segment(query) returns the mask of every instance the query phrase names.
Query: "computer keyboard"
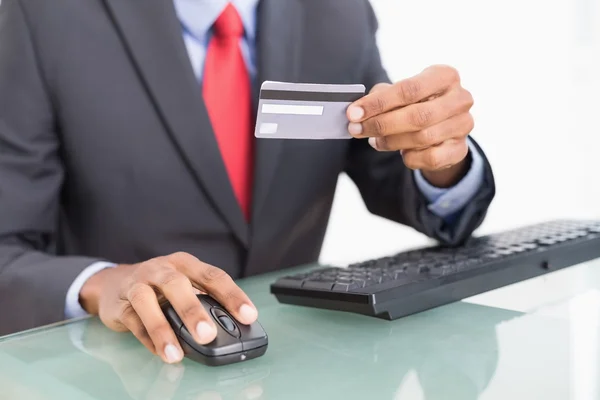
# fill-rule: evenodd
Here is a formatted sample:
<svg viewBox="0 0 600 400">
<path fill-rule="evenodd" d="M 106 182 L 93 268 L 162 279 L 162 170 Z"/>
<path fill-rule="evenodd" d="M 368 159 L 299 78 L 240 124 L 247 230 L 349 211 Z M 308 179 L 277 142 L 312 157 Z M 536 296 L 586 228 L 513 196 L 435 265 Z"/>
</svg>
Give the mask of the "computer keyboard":
<svg viewBox="0 0 600 400">
<path fill-rule="evenodd" d="M 545 274 L 600 257 L 600 221 L 571 221 L 559 220 L 523 227 L 486 236 L 471 238 L 465 245 L 458 247 L 435 246 L 407 251 L 388 257 L 363 262 L 343 267 L 321 267 L 305 273 L 295 274 L 278 279 L 271 287 L 271 291 L 281 303 L 358 313 L 391 320 L 460 300 L 474 295 Z"/>
</svg>

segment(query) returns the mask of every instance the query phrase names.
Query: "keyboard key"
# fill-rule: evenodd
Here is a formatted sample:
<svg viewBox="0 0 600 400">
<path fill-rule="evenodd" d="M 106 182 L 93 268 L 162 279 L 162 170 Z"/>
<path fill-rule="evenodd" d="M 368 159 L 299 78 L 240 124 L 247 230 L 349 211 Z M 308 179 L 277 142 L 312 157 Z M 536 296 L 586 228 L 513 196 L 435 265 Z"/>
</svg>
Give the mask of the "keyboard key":
<svg viewBox="0 0 600 400">
<path fill-rule="evenodd" d="M 337 279 L 336 277 L 326 276 L 322 276 L 311 280 L 313 281 L 326 282 L 334 283 L 338 280 Z"/>
<path fill-rule="evenodd" d="M 320 275 L 336 275 L 340 272 L 341 268 L 329 267 L 331 268 L 318 269 L 320 270 L 314 271 Z"/>
<path fill-rule="evenodd" d="M 295 279 L 292 277 L 290 278 L 283 278 L 278 280 L 277 283 L 278 285 L 287 287 L 292 288 L 301 288 L 302 286 L 303 279 Z"/>
<path fill-rule="evenodd" d="M 380 275 L 374 274 L 376 275 L 372 275 L 368 276 L 368 280 L 372 281 L 376 283 L 380 283 L 384 280 L 383 279 L 382 275 Z"/>
<path fill-rule="evenodd" d="M 580 238 L 585 236 L 589 233 L 587 231 L 583 230 L 579 230 L 575 232 L 574 231 L 573 236 L 576 238 Z"/>
<path fill-rule="evenodd" d="M 532 243 L 524 243 L 526 244 L 522 244 L 522 246 L 524 249 L 529 251 L 538 248 L 538 247 L 536 244 Z"/>
<path fill-rule="evenodd" d="M 327 290 L 331 290 L 333 286 L 333 282 L 317 281 L 305 281 L 302 285 L 303 290 L 304 289 L 310 289 Z"/>
<path fill-rule="evenodd" d="M 428 273 L 430 271 L 430 267 L 425 265 L 419 265 L 417 269 L 417 273 L 422 274 Z"/>
<path fill-rule="evenodd" d="M 380 282 L 380 281 L 376 279 L 370 278 L 371 279 L 367 279 L 363 282 L 365 282 L 364 287 L 366 287 L 379 284 Z"/>
<path fill-rule="evenodd" d="M 347 292 L 352 290 L 359 289 L 363 288 L 363 282 L 357 283 L 356 282 L 350 283 L 340 283 L 338 282 L 333 286 L 332 291 L 341 292 Z"/>
<path fill-rule="evenodd" d="M 358 279 L 353 279 L 352 284 L 353 288 L 364 288 L 366 284 L 366 280 Z"/>
<path fill-rule="evenodd" d="M 390 271 L 394 274 L 394 279 L 398 279 L 403 276 L 406 276 L 407 272 L 407 268 L 405 267 L 400 269 L 395 269 L 394 271 Z"/>
<path fill-rule="evenodd" d="M 335 292 L 347 292 L 351 289 L 351 285 L 349 284 L 344 284 L 336 283 L 338 284 L 334 284 L 332 289 L 331 290 Z"/>
</svg>

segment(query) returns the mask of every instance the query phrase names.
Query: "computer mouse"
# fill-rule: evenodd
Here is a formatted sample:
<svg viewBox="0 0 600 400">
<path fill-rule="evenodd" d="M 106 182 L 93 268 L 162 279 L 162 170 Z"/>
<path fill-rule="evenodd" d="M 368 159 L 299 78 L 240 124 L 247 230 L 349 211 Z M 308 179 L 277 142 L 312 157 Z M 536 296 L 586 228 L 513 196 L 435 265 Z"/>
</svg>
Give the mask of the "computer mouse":
<svg viewBox="0 0 600 400">
<path fill-rule="evenodd" d="M 229 312 L 210 296 L 199 293 L 198 299 L 207 312 L 212 317 L 217 329 L 217 336 L 210 344 L 202 345 L 196 342 L 170 303 L 163 304 L 162 308 L 167 320 L 177 336 L 186 357 L 194 361 L 210 366 L 220 366 L 255 359 L 265 354 L 268 346 L 268 336 L 258 321 L 250 325 L 244 325 L 238 322 Z"/>
</svg>

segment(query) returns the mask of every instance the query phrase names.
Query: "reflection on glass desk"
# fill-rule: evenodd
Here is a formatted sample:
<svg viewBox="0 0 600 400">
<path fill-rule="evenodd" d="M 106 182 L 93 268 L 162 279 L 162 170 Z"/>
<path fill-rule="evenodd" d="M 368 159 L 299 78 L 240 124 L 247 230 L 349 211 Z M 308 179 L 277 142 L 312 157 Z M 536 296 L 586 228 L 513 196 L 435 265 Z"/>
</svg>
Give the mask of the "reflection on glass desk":
<svg viewBox="0 0 600 400">
<path fill-rule="evenodd" d="M 150 353 L 129 334 L 109 331 L 95 318 L 78 320 L 0 338 L 0 399 L 224 399 L 504 399 L 599 399 L 600 352 L 600 261 L 577 266 L 392 322 L 353 314 L 281 305 L 269 293 L 269 285 L 280 273 L 239 281 L 260 309 L 260 320 L 269 335 L 269 349 L 266 355 L 256 360 L 222 367 L 208 367 L 186 360 L 178 365 L 166 365 Z"/>
</svg>

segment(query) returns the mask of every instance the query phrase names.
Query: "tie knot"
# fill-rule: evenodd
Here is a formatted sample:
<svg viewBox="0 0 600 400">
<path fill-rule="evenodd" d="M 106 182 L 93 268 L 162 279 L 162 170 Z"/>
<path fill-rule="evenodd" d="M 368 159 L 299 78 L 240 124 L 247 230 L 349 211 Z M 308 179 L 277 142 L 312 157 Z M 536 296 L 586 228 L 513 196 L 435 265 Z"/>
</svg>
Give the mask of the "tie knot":
<svg viewBox="0 0 600 400">
<path fill-rule="evenodd" d="M 214 35 L 221 38 L 241 38 L 244 34 L 244 27 L 240 16 L 235 7 L 230 2 L 214 24 Z"/>
</svg>

